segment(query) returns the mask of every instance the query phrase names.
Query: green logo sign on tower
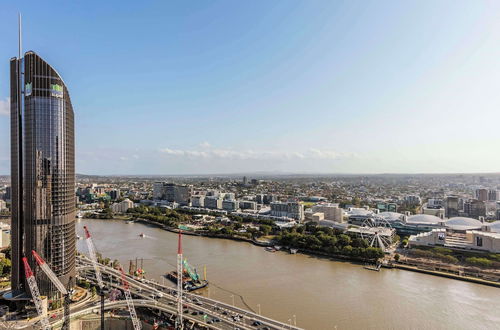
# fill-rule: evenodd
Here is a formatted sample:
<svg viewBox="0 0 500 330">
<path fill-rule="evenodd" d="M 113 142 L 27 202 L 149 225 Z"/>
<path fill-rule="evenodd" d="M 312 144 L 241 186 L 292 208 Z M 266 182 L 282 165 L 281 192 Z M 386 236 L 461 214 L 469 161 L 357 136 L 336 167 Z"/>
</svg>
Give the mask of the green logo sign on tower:
<svg viewBox="0 0 500 330">
<path fill-rule="evenodd" d="M 62 98 L 63 96 L 63 87 L 61 85 L 55 84 L 51 84 L 51 96 L 59 97 Z"/>
</svg>

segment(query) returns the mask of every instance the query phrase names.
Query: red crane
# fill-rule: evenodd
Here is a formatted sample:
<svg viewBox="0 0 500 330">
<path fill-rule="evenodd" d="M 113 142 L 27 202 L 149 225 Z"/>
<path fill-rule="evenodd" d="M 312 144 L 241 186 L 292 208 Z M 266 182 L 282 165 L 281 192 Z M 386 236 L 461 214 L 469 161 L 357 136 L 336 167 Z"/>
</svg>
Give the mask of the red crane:
<svg viewBox="0 0 500 330">
<path fill-rule="evenodd" d="M 34 275 L 28 262 L 26 257 L 22 258 L 24 264 L 26 279 L 28 283 L 31 293 L 37 312 L 41 319 L 42 329 L 47 330 L 51 328 L 49 321 L 46 315 L 44 315 L 42 306 L 42 302 L 38 287 Z"/>
</svg>

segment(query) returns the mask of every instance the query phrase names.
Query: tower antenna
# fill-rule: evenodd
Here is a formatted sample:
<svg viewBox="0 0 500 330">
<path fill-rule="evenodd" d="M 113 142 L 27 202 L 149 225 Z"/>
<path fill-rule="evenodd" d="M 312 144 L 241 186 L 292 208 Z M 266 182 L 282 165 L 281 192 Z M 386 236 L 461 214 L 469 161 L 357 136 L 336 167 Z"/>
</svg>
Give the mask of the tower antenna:
<svg viewBox="0 0 500 330">
<path fill-rule="evenodd" d="M 18 55 L 19 59 L 21 59 L 22 49 L 22 22 L 21 13 L 19 13 L 18 16 L 18 35 L 19 33 L 18 40 L 18 50 L 19 54 Z"/>
</svg>

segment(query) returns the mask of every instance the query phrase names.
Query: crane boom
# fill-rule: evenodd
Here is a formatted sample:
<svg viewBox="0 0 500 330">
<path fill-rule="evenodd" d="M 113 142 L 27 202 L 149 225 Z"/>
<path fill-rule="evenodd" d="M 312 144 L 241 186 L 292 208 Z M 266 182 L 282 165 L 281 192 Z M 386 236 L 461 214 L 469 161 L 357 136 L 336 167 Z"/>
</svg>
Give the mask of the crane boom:
<svg viewBox="0 0 500 330">
<path fill-rule="evenodd" d="M 183 265 L 186 270 L 193 281 L 198 282 L 199 280 L 199 275 L 195 272 L 193 272 L 190 266 L 187 261 L 187 259 L 184 259 L 183 261 Z"/>
<path fill-rule="evenodd" d="M 32 253 L 37 263 L 40 267 L 42 270 L 56 287 L 59 291 L 64 296 L 68 294 L 67 290 L 56 275 L 44 260 L 38 254 L 35 250 L 32 250 Z"/>
<path fill-rule="evenodd" d="M 95 246 L 94 245 L 93 241 L 86 225 L 84 227 L 86 237 L 86 241 L 92 263 L 94 267 L 96 278 L 100 289 L 104 289 L 104 284 L 103 282 L 101 273 L 97 259 Z"/>
<path fill-rule="evenodd" d="M 120 267 L 121 275 L 122 286 L 124 290 L 124 293 L 126 298 L 127 304 L 132 321 L 134 329 L 135 330 L 141 330 L 142 327 L 140 322 L 137 316 L 129 288 L 129 285 L 122 267 Z"/>
<path fill-rule="evenodd" d="M 36 309 L 41 319 L 42 329 L 47 330 L 51 328 L 47 316 L 43 314 L 42 303 L 41 297 L 39 291 L 34 275 L 29 265 L 26 257 L 23 257 L 23 261 L 25 270 L 26 279 L 31 292 Z"/>
</svg>

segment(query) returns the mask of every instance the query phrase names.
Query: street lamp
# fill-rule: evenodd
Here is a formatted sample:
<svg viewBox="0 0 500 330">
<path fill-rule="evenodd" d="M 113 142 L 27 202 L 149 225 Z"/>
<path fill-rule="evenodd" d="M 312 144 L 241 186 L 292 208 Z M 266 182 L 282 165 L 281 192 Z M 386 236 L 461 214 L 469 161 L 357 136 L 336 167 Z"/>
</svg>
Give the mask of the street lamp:
<svg viewBox="0 0 500 330">
<path fill-rule="evenodd" d="M 259 304 L 257 304 L 258 310 L 258 315 L 261 315 L 261 305 Z"/>
<path fill-rule="evenodd" d="M 297 326 L 296 319 L 296 315 L 293 315 L 294 326 L 296 327 Z"/>
<path fill-rule="evenodd" d="M 231 295 L 232 301 L 232 306 L 234 307 L 235 306 L 234 295 Z"/>
<path fill-rule="evenodd" d="M 289 325 L 289 329 L 293 328 L 292 327 L 292 320 L 290 319 L 288 319 Z"/>
</svg>

